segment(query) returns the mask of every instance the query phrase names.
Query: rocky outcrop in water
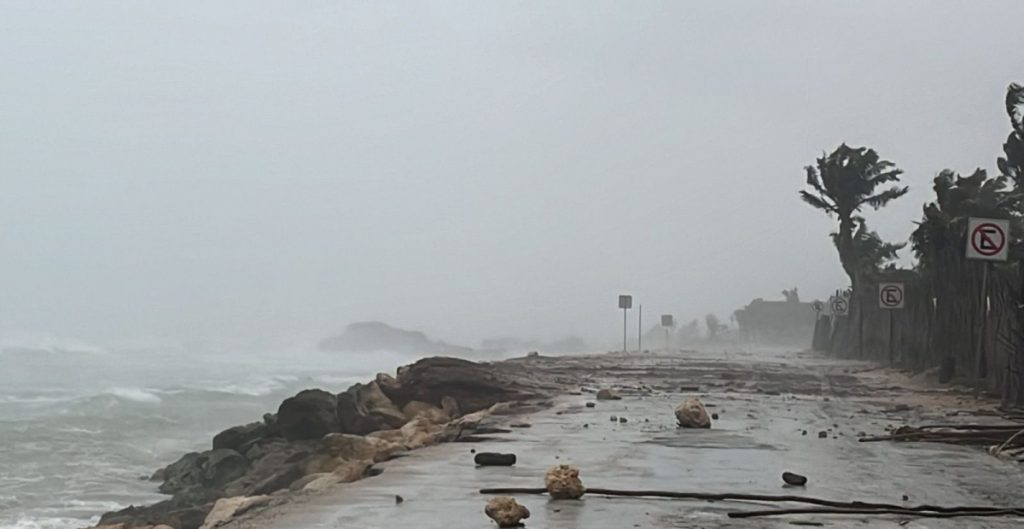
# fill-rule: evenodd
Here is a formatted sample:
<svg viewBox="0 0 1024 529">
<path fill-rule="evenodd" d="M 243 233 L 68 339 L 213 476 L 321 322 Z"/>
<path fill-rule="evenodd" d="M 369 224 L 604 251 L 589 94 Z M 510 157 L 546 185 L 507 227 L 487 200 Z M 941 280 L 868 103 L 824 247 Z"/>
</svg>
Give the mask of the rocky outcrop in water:
<svg viewBox="0 0 1024 529">
<path fill-rule="evenodd" d="M 320 349 L 326 351 L 349 353 L 358 353 L 370 351 L 382 351 L 422 355 L 429 354 L 465 355 L 472 353 L 472 349 L 429 339 L 424 333 L 396 328 L 381 322 L 358 322 L 348 325 L 342 334 L 324 339 L 319 345 Z"/>
<path fill-rule="evenodd" d="M 544 397 L 553 387 L 540 384 L 525 367 L 514 363 L 483 364 L 452 358 L 434 357 L 400 368 L 395 378 L 383 373 L 367 384 L 357 384 L 337 395 L 321 389 L 307 389 L 283 401 L 275 414 L 267 414 L 262 421 L 228 428 L 213 438 L 211 450 L 187 454 L 154 474 L 160 491 L 173 497 L 146 507 L 131 507 L 101 516 L 100 525 L 124 524 L 128 527 L 166 524 L 176 529 L 194 529 L 218 526 L 232 517 L 267 504 L 270 498 L 293 491 L 323 490 L 340 483 L 357 480 L 373 472 L 373 465 L 412 449 L 492 431 L 485 423 L 492 406 L 500 413 L 508 413 L 508 406 L 495 404 Z"/>
</svg>

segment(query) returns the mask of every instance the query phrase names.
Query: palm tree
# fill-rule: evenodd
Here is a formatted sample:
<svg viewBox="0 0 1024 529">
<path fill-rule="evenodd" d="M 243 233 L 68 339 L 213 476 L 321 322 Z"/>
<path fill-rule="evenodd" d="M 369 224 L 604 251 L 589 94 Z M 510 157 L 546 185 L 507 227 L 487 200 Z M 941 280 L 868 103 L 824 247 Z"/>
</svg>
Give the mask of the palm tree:
<svg viewBox="0 0 1024 529">
<path fill-rule="evenodd" d="M 978 296 L 984 285 L 982 263 L 967 261 L 964 250 L 969 217 L 981 217 L 1007 219 L 1011 221 L 1011 233 L 1020 233 L 1022 195 L 1010 186 L 1012 180 L 1004 174 L 991 179 L 984 170 L 979 169 L 966 178 L 950 170 L 941 171 L 934 179 L 935 201 L 924 205 L 923 218 L 911 235 L 911 245 L 917 260 L 917 267 L 934 302 L 934 342 L 946 350 L 945 354 L 958 363 L 972 361 L 970 352 L 977 348 L 978 323 L 988 316 L 983 300 L 987 293 Z M 979 349 L 973 364 L 976 374 L 984 376 L 987 370 L 986 358 Z"/>
<path fill-rule="evenodd" d="M 886 242 L 874 231 L 869 231 L 863 218 L 855 216 L 854 220 L 858 227 L 852 239 L 855 253 L 858 257 L 857 266 L 858 272 L 862 274 L 870 274 L 878 271 L 887 265 L 892 266 L 891 263 L 898 258 L 898 251 L 905 247 L 907 243 L 894 243 Z M 833 233 L 832 236 L 838 247 L 838 233 Z"/>
<path fill-rule="evenodd" d="M 855 236 L 864 220 L 856 215 L 866 206 L 877 209 L 907 193 L 908 187 L 891 186 L 879 189 L 889 183 L 899 182 L 902 171 L 891 162 L 881 159 L 873 149 L 849 147 L 844 143 L 833 152 L 816 160 L 816 166 L 806 166 L 806 183 L 809 189 L 801 190 L 800 195 L 805 202 L 831 216 L 835 215 L 840 223 L 834 237 L 842 266 L 856 289 L 861 271 L 860 261 Z"/>
<path fill-rule="evenodd" d="M 1003 146 L 1005 157 L 1000 157 L 997 162 L 999 168 L 1002 174 L 1013 180 L 1018 190 L 1024 190 L 1024 86 L 1012 82 L 1008 87 L 1006 99 L 1006 110 L 1011 122 L 1012 130 Z"/>
<path fill-rule="evenodd" d="M 964 258 L 963 247 L 969 217 L 980 217 L 1019 220 L 1022 202 L 1022 195 L 1009 188 L 1010 178 L 1004 174 L 990 179 L 984 169 L 977 169 L 971 176 L 963 177 L 950 170 L 943 170 L 935 177 L 933 186 L 937 201 L 925 204 L 923 209 L 924 217 L 911 235 L 912 248 L 918 261 L 918 269 L 929 271 L 953 265 L 950 258 L 958 262 Z"/>
</svg>

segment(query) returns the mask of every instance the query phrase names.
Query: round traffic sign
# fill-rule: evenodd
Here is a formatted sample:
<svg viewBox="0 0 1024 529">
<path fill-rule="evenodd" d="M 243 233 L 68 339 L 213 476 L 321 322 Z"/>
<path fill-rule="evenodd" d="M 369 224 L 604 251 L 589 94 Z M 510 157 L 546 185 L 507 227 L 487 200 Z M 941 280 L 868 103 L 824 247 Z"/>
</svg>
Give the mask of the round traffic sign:
<svg viewBox="0 0 1024 529">
<path fill-rule="evenodd" d="M 836 315 L 847 315 L 849 307 L 848 302 L 845 298 L 839 297 L 832 300 L 831 307 L 832 313 Z"/>
<path fill-rule="evenodd" d="M 883 308 L 898 308 L 902 306 L 904 294 L 902 285 L 891 284 L 883 286 L 880 291 L 880 302 Z"/>
<path fill-rule="evenodd" d="M 1006 243 L 1007 238 L 1002 226 L 988 222 L 976 225 L 970 235 L 970 243 L 973 249 L 979 254 L 983 256 L 993 256 L 999 254 L 1003 249 Z"/>
</svg>

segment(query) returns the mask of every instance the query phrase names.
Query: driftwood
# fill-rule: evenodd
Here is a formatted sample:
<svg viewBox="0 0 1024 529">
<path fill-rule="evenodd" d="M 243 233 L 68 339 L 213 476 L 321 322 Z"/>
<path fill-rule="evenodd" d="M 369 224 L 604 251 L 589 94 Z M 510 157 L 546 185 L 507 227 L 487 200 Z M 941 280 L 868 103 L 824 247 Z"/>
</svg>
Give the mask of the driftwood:
<svg viewBox="0 0 1024 529">
<path fill-rule="evenodd" d="M 836 514 L 859 515 L 873 515 L 888 514 L 919 517 L 940 518 L 969 517 L 1024 516 L 1024 509 L 978 508 L 954 508 L 942 511 L 925 511 L 910 509 L 891 509 L 849 508 L 845 509 L 837 508 L 820 508 L 786 509 L 755 511 L 729 512 L 728 517 L 733 518 L 744 518 L 801 514 Z"/>
<path fill-rule="evenodd" d="M 894 430 L 890 435 L 859 438 L 860 442 L 894 441 L 899 442 L 938 442 L 942 443 L 975 446 L 980 445 L 986 446 L 1000 445 L 1001 449 L 1005 449 L 1024 445 L 1024 437 L 1020 437 L 1020 432 L 1024 430 L 1024 425 L 1015 425 L 931 425 L 919 427 L 904 426 Z"/>
<path fill-rule="evenodd" d="M 923 516 L 948 515 L 941 517 L 968 516 L 1024 515 L 1024 508 L 984 507 L 949 507 L 930 505 L 907 506 L 903 505 L 854 501 L 847 502 L 795 495 L 773 495 L 734 493 L 705 493 L 650 490 L 621 490 L 601 488 L 586 488 L 586 494 L 595 495 L 635 497 L 657 497 L 677 499 L 691 499 L 713 501 L 735 500 L 740 501 L 802 503 L 827 507 L 829 509 L 796 509 L 729 513 L 729 517 L 767 516 L 785 514 L 810 514 L 814 513 L 853 514 L 900 514 Z M 478 491 L 482 494 L 546 494 L 546 488 L 487 488 Z"/>
</svg>

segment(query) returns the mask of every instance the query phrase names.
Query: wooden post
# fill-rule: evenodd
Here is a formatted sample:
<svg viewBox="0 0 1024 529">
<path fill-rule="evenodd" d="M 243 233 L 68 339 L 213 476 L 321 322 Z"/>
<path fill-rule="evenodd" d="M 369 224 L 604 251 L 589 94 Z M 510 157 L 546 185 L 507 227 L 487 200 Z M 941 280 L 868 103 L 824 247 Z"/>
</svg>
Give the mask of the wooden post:
<svg viewBox="0 0 1024 529">
<path fill-rule="evenodd" d="M 983 262 L 983 270 L 981 292 L 981 300 L 980 321 L 978 327 L 978 334 L 976 352 L 976 370 L 978 378 L 985 378 L 987 375 L 987 360 L 985 354 L 985 337 L 987 330 L 988 302 L 988 280 L 991 263 Z"/>
</svg>

